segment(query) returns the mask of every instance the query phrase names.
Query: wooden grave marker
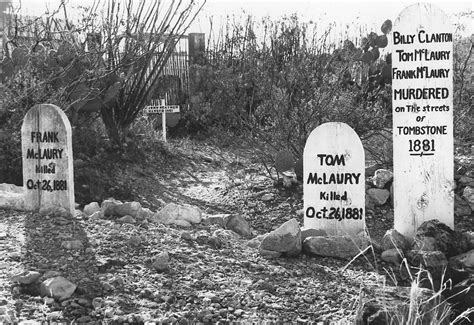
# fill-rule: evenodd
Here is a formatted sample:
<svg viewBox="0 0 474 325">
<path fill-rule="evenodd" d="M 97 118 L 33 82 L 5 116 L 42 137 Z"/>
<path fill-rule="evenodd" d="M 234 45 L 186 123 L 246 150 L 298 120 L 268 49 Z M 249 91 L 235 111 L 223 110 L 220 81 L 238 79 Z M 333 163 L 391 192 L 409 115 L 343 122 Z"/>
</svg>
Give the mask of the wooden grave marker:
<svg viewBox="0 0 474 325">
<path fill-rule="evenodd" d="M 55 206 L 64 208 L 74 216 L 75 207 L 71 127 L 66 115 L 59 107 L 49 104 L 40 104 L 33 107 L 28 111 L 24 118 L 21 130 L 22 142 L 23 184 L 25 191 L 25 205 L 28 210 L 37 210 L 43 207 Z"/>
<path fill-rule="evenodd" d="M 453 41 L 452 26 L 446 14 L 431 4 L 422 3 L 409 6 L 402 11 L 394 23 L 391 40 L 392 50 L 393 153 L 394 173 L 394 228 L 407 237 L 412 237 L 422 222 L 436 218 L 453 229 L 454 223 L 454 210 L 453 133 Z"/>
<path fill-rule="evenodd" d="M 162 114 L 162 138 L 163 142 L 167 142 L 166 127 L 166 114 L 169 113 L 179 113 L 180 111 L 180 106 L 178 105 L 165 105 L 165 100 L 163 99 L 159 99 L 161 100 L 152 100 L 152 105 L 150 105 L 146 106 L 144 112 L 147 114 Z"/>
<path fill-rule="evenodd" d="M 342 236 L 347 235 L 355 237 L 365 230 L 365 155 L 361 141 L 354 130 L 344 123 L 338 122 L 329 122 L 321 125 L 312 131 L 306 142 L 303 157 L 304 224 L 305 228 L 323 229 L 330 235 Z"/>
</svg>

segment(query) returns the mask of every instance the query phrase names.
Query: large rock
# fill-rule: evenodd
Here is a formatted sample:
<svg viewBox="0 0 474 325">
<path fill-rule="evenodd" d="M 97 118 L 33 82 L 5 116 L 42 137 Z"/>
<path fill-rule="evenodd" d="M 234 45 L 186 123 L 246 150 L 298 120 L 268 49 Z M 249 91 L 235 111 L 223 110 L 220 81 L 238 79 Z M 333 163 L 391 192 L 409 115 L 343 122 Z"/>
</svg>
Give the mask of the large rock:
<svg viewBox="0 0 474 325">
<path fill-rule="evenodd" d="M 404 236 L 394 229 L 389 229 L 385 234 L 382 240 L 382 248 L 384 251 L 389 249 L 396 248 L 402 251 L 409 249 L 411 245 L 409 240 Z"/>
<path fill-rule="evenodd" d="M 42 296 L 50 296 L 56 299 L 60 300 L 64 300 L 70 298 L 74 292 L 77 286 L 65 278 L 61 276 L 51 278 L 47 279 L 41 283 L 40 288 L 40 292 Z"/>
<path fill-rule="evenodd" d="M 454 210 L 455 216 L 470 216 L 472 212 L 472 210 L 470 204 L 464 199 L 458 195 L 456 193 L 454 203 Z"/>
<path fill-rule="evenodd" d="M 271 232 L 267 234 L 260 244 L 259 250 L 268 251 L 272 251 L 284 253 L 289 256 L 296 256 L 300 254 L 302 248 L 301 237 L 301 233 L 299 225 L 297 220 L 293 218 L 283 224 L 278 228 Z"/>
<path fill-rule="evenodd" d="M 89 216 L 93 214 L 98 211 L 100 211 L 100 207 L 98 202 L 92 202 L 84 206 L 83 213 L 87 216 Z"/>
<path fill-rule="evenodd" d="M 415 250 L 429 251 L 433 251 L 437 250 L 436 247 L 436 239 L 432 237 L 422 236 L 418 236 L 420 237 L 415 238 L 412 249 Z"/>
<path fill-rule="evenodd" d="M 415 241 L 420 238 L 427 237 L 433 237 L 435 240 L 435 249 L 444 253 L 447 258 L 461 254 L 467 251 L 470 245 L 469 240 L 466 235 L 460 232 L 453 230 L 448 226 L 435 219 L 423 222 L 417 230 L 415 237 Z"/>
<path fill-rule="evenodd" d="M 113 215 L 121 217 L 128 215 L 135 217 L 138 215 L 141 210 L 141 204 L 138 202 L 127 202 L 125 203 L 113 203 L 109 204 L 107 209 L 105 210 L 104 211 L 104 215 Z"/>
<path fill-rule="evenodd" d="M 162 209 L 151 217 L 151 221 L 155 223 L 170 224 L 174 223 L 175 220 L 183 220 L 188 222 L 192 224 L 200 223 L 202 219 L 202 213 L 200 209 L 196 207 L 185 205 L 181 206 L 174 203 L 169 203 Z"/>
<path fill-rule="evenodd" d="M 449 263 L 450 265 L 454 265 L 458 268 L 465 269 L 469 270 L 472 273 L 474 273 L 474 249 L 471 250 L 465 253 L 450 258 Z"/>
<path fill-rule="evenodd" d="M 24 192 L 23 187 L 17 186 L 12 184 L 2 183 L 0 186 L 0 208 L 8 209 L 23 210 L 25 209 L 24 202 Z"/>
<path fill-rule="evenodd" d="M 233 231 L 244 237 L 250 237 L 252 234 L 251 229 L 249 224 L 243 216 L 239 215 L 230 215 L 228 219 L 226 226 L 226 229 L 228 229 Z"/>
<path fill-rule="evenodd" d="M 342 259 L 351 258 L 355 256 L 365 249 L 368 245 L 367 239 L 361 237 L 341 236 L 315 236 L 306 238 L 303 244 L 303 251 L 309 254 L 323 256 L 342 258 Z"/>
<path fill-rule="evenodd" d="M 389 170 L 385 169 L 380 169 L 375 171 L 375 175 L 372 178 L 373 183 L 376 187 L 380 189 L 385 187 L 387 183 L 389 183 L 393 178 L 393 172 Z"/>
<path fill-rule="evenodd" d="M 390 191 L 386 189 L 372 188 L 367 190 L 367 195 L 371 198 L 375 205 L 380 206 L 386 203 L 389 197 L 390 197 Z"/>
<path fill-rule="evenodd" d="M 413 266 L 422 266 L 429 271 L 433 278 L 438 279 L 442 276 L 448 264 L 448 262 L 444 253 L 440 251 L 426 251 L 412 250 L 408 252 L 407 257 L 409 264 Z"/>
<path fill-rule="evenodd" d="M 463 195 L 464 199 L 468 202 L 471 208 L 471 210 L 474 210 L 474 187 L 468 186 L 466 186 L 463 191 Z"/>
</svg>

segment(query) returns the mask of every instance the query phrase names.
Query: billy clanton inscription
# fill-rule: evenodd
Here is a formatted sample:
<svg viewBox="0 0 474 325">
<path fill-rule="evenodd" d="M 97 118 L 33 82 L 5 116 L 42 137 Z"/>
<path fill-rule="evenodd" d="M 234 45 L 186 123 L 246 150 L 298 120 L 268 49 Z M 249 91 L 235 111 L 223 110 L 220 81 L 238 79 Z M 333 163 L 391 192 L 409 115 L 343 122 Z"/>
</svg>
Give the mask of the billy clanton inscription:
<svg viewBox="0 0 474 325">
<path fill-rule="evenodd" d="M 414 4 L 404 9 L 395 21 L 392 36 L 392 75 L 394 175 L 394 227 L 405 236 L 412 237 L 419 225 L 425 221 L 432 219 L 437 219 L 453 228 L 453 121 L 453 43 L 452 26 L 447 17 L 442 11 L 429 4 Z"/>
</svg>

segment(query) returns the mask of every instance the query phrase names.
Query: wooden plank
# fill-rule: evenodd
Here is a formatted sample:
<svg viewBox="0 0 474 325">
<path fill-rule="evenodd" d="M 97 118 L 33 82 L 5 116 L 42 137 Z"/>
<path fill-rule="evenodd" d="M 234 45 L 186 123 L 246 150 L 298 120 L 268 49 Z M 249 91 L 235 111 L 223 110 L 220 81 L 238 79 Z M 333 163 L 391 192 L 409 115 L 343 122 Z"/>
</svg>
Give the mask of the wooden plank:
<svg viewBox="0 0 474 325">
<path fill-rule="evenodd" d="M 355 131 L 346 124 L 339 122 L 332 122 L 323 124 L 311 132 L 305 145 L 303 159 L 304 223 L 305 228 L 323 229 L 330 235 L 345 235 L 356 236 L 365 230 L 365 155 L 361 141 Z"/>
<path fill-rule="evenodd" d="M 43 207 L 55 206 L 64 208 L 73 215 L 75 209 L 74 192 L 73 161 L 71 127 L 65 114 L 59 107 L 49 104 L 41 104 L 33 107 L 28 111 L 24 118 L 21 130 L 22 140 L 23 184 L 25 191 L 25 205 L 28 210 L 37 210 Z"/>
<path fill-rule="evenodd" d="M 424 3 L 411 5 L 403 10 L 395 21 L 391 39 L 392 51 L 392 76 L 394 173 L 394 227 L 402 234 L 412 237 L 419 225 L 427 220 L 438 219 L 452 228 L 454 224 L 453 126 L 453 42 L 452 25 L 445 13 L 432 5 Z"/>
</svg>

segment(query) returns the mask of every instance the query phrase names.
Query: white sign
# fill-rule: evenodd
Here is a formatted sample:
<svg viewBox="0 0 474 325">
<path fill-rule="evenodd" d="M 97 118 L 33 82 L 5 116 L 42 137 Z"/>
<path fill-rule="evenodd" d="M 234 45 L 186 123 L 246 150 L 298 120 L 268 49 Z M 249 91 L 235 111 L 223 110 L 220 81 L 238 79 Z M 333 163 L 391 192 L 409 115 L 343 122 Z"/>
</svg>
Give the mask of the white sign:
<svg viewBox="0 0 474 325">
<path fill-rule="evenodd" d="M 392 75 L 394 175 L 394 226 L 396 230 L 411 238 L 421 223 L 428 220 L 437 219 L 452 228 L 454 224 L 453 207 L 453 184 L 453 42 L 452 25 L 444 12 L 429 4 L 414 4 L 404 9 L 395 21 L 392 34 Z"/>
<path fill-rule="evenodd" d="M 24 118 L 21 130 L 22 140 L 23 184 L 25 191 L 25 205 L 28 210 L 37 210 L 43 207 L 54 206 L 63 207 L 73 215 L 75 209 L 72 147 L 71 126 L 64 112 L 55 105 L 42 104 L 35 106 L 28 111 Z"/>
<path fill-rule="evenodd" d="M 165 100 L 163 99 L 153 99 L 152 101 L 152 105 L 148 106 L 146 106 L 144 112 L 150 114 L 156 113 L 158 114 L 162 114 L 162 136 L 163 142 L 167 142 L 166 135 L 166 113 L 176 113 L 180 112 L 180 106 L 178 105 L 165 105 Z"/>
<path fill-rule="evenodd" d="M 329 235 L 344 235 L 355 236 L 365 229 L 365 153 L 361 142 L 354 130 L 344 123 L 336 122 L 323 124 L 312 131 L 306 142 L 303 157 L 304 222 L 304 228 L 324 229 Z"/>
<path fill-rule="evenodd" d="M 145 111 L 145 113 L 149 114 L 152 113 L 178 113 L 180 110 L 180 106 L 178 105 L 161 105 L 157 106 L 146 106 Z"/>
</svg>

